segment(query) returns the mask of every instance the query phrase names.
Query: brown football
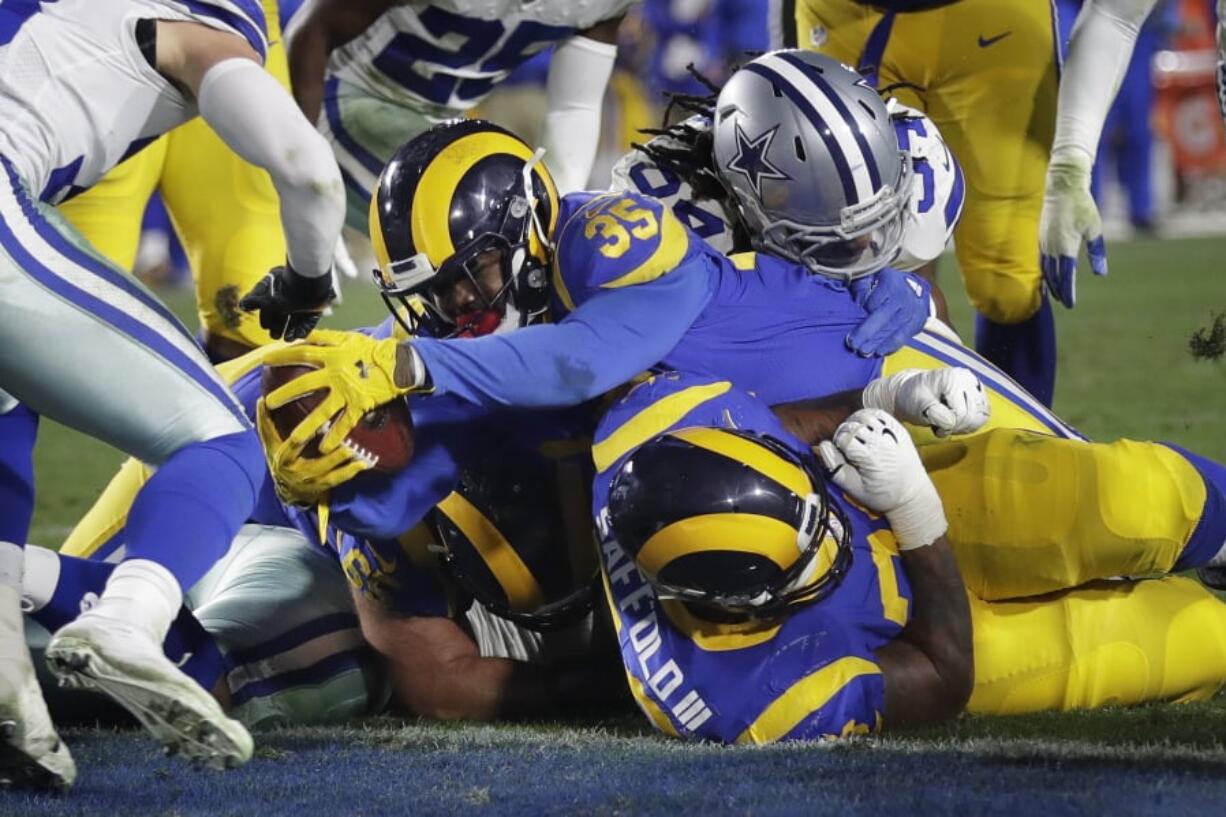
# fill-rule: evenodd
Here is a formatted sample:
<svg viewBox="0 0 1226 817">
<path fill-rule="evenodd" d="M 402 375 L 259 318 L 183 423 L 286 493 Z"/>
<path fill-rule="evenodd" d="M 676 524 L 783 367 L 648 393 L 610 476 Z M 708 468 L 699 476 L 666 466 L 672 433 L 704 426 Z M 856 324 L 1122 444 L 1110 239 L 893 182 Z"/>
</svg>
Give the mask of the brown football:
<svg viewBox="0 0 1226 817">
<path fill-rule="evenodd" d="M 373 470 L 385 473 L 393 473 L 405 467 L 411 460 L 414 449 L 411 415 L 404 399 L 398 399 L 367 413 L 345 440 L 358 452 L 371 461 Z M 313 392 L 270 412 L 271 419 L 282 437 L 287 436 L 322 400 L 322 394 Z M 308 366 L 265 366 L 261 378 L 262 394 L 267 395 L 282 385 L 314 370 Z M 309 458 L 319 456 L 317 439 L 310 441 L 302 455 Z"/>
</svg>

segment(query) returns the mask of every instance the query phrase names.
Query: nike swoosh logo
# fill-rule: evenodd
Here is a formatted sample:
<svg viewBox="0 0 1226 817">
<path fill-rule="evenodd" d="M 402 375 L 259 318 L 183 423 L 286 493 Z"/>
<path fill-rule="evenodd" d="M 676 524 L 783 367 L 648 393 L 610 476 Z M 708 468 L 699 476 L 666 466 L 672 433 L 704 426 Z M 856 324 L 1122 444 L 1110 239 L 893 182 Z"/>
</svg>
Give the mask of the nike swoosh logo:
<svg viewBox="0 0 1226 817">
<path fill-rule="evenodd" d="M 1011 30 L 990 38 L 979 35 L 978 42 L 979 47 L 986 48 L 1007 37 L 1012 33 Z"/>
</svg>

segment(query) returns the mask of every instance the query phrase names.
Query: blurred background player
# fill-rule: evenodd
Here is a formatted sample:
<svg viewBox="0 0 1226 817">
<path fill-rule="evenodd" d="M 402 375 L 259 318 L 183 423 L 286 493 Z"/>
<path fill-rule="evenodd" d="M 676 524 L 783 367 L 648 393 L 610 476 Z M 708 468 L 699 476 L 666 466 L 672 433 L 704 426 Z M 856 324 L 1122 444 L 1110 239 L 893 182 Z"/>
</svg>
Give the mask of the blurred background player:
<svg viewBox="0 0 1226 817">
<path fill-rule="evenodd" d="M 862 71 L 876 87 L 930 116 L 966 172 L 966 207 L 954 235 L 956 253 L 970 300 L 976 309 L 975 348 L 1048 406 L 1053 399 L 1056 361 L 1056 332 L 1050 305 L 1043 292 L 1035 245 L 1043 194 L 1044 173 L 1054 131 L 1060 60 L 1053 5 L 1037 0 L 884 0 L 871 5 L 853 0 L 775 0 L 772 10 L 772 33 L 776 44 L 820 51 Z"/>
<path fill-rule="evenodd" d="M 102 439 L 159 467 L 134 504 L 126 560 L 116 569 L 96 605 L 54 634 L 47 659 L 65 684 L 103 690 L 126 707 L 169 748 L 218 767 L 243 763 L 251 755 L 251 737 L 161 653 L 160 644 L 187 587 L 217 559 L 251 511 L 264 468 L 260 447 L 249 422 L 194 340 L 160 302 L 96 252 L 59 214 L 54 205 L 87 188 L 122 159 L 198 113 L 240 154 L 269 171 L 280 195 L 288 252 L 287 265 L 265 279 L 278 285 L 262 299 L 263 319 L 283 331 L 314 322 L 329 297 L 331 257 L 343 215 L 342 180 L 326 144 L 301 116 L 287 93 L 260 67 L 267 47 L 262 20 L 246 6 L 222 1 L 190 7 L 153 0 L 76 1 L 0 7 L 0 162 L 7 174 L 0 201 L 5 270 L 0 326 L 6 349 L 0 372 L 2 387 L 31 409 Z M 6 780 L 37 785 L 69 785 L 75 769 L 46 716 L 16 620 L 20 608 L 12 594 L 24 568 L 23 538 L 0 544 L 0 711 L 10 724 L 0 750 Z M 6 462 L 28 461 L 37 428 L 29 426 L 5 433 Z M 28 521 L 30 497 L 4 497 L 17 503 L 4 514 Z"/>
<path fill-rule="evenodd" d="M 442 0 L 407 5 L 389 0 L 310 0 L 294 15 L 287 32 L 290 75 L 294 94 L 305 114 L 330 140 L 342 170 L 348 196 L 347 226 L 365 235 L 371 196 L 381 169 L 404 142 L 436 122 L 462 115 L 481 101 L 520 64 L 554 45 L 546 82 L 547 100 L 542 141 L 560 188 L 565 192 L 586 187 L 599 141 L 604 92 L 618 51 L 615 43 L 619 20 L 635 0 L 603 0 L 581 4 L 558 0 L 479 2 L 471 0 Z"/>
</svg>

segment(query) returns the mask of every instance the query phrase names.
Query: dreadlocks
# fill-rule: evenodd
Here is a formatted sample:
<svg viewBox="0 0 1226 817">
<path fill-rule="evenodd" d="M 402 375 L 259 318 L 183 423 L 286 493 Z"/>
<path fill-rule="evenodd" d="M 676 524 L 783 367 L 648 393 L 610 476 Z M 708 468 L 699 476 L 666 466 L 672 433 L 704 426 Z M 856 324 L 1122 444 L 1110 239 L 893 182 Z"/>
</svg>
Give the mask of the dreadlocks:
<svg viewBox="0 0 1226 817">
<path fill-rule="evenodd" d="M 660 138 L 653 139 L 646 144 L 632 143 L 631 147 L 644 153 L 659 167 L 672 173 L 690 186 L 697 197 L 726 202 L 728 194 L 718 177 L 714 164 L 713 135 L 711 128 L 695 124 L 690 117 L 699 116 L 707 123 L 713 122 L 717 100 L 720 88 L 695 68 L 692 62 L 686 68 L 690 75 L 708 90 L 708 94 L 669 93 L 661 128 L 647 128 L 639 131 L 647 135 Z M 671 124 L 674 112 L 679 110 L 691 115 Z"/>
</svg>

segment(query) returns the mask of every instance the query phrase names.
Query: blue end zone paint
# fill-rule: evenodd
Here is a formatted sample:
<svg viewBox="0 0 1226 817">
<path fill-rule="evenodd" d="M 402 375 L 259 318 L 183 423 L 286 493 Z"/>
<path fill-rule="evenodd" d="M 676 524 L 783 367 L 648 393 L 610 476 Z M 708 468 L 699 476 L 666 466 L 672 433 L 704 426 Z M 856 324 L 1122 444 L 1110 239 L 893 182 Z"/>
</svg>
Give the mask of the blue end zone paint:
<svg viewBox="0 0 1226 817">
<path fill-rule="evenodd" d="M 81 772 L 75 790 L 64 797 L 0 793 L 0 815 L 229 815 L 265 817 L 359 814 L 369 817 L 440 814 L 746 814 L 812 815 L 893 814 L 1194 815 L 1219 813 L 1226 791 L 1226 756 L 1203 729 L 1190 728 L 1197 736 L 1139 758 L 1129 758 L 1089 736 L 1065 736 L 1075 748 L 1059 758 L 1025 741 L 1006 749 L 975 744 L 929 752 L 922 746 L 868 742 L 755 749 L 686 746 L 654 736 L 549 727 L 399 726 L 397 721 L 380 720 L 348 729 L 298 729 L 257 735 L 257 758 L 245 767 L 225 774 L 198 770 L 164 757 L 142 733 L 74 730 L 66 733 Z M 1222 709 L 1192 706 L 1151 709 L 1154 725 L 1171 721 L 1164 733 L 1173 736 L 1210 712 L 1213 730 L 1222 727 Z M 984 732 L 1013 720 L 972 719 L 953 731 Z"/>
</svg>

